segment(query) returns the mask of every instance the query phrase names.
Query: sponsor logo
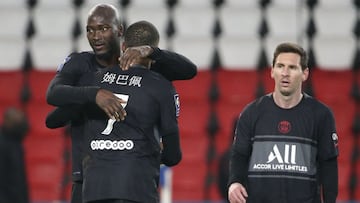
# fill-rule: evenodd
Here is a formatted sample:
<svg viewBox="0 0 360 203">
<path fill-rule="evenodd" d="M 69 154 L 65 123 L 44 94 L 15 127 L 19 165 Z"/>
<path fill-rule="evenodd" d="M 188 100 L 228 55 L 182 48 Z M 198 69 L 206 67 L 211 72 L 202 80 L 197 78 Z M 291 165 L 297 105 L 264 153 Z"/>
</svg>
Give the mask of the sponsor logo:
<svg viewBox="0 0 360 203">
<path fill-rule="evenodd" d="M 122 140 L 118 141 L 114 140 L 92 140 L 90 144 L 91 149 L 94 150 L 129 150 L 133 149 L 134 145 L 133 141 L 131 140 Z"/>
<path fill-rule="evenodd" d="M 282 156 L 276 144 L 273 147 L 273 151 L 269 154 L 267 163 L 273 162 L 276 159 L 278 163 L 296 164 L 296 145 L 293 145 L 285 144 L 284 155 Z"/>
<path fill-rule="evenodd" d="M 275 144 L 272 149 L 268 156 L 266 163 L 256 163 L 252 165 L 252 169 L 257 170 L 262 170 L 283 171 L 287 171 L 304 172 L 308 172 L 308 167 L 305 165 L 299 164 L 298 165 L 296 160 L 297 156 L 297 145 L 293 145 L 287 144 L 284 145 L 283 151 L 279 150 L 279 147 Z"/>
</svg>

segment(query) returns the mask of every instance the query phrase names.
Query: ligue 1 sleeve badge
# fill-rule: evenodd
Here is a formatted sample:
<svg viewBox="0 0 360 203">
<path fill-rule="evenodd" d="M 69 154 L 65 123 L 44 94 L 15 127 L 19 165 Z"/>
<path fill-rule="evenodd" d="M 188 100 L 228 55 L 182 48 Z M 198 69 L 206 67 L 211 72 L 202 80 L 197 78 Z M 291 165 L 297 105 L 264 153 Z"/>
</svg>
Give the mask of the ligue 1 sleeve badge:
<svg viewBox="0 0 360 203">
<path fill-rule="evenodd" d="M 338 138 L 337 133 L 333 132 L 335 133 L 332 133 L 332 139 L 334 143 L 335 147 L 338 147 Z"/>
<path fill-rule="evenodd" d="M 180 101 L 179 94 L 175 94 L 174 97 L 175 106 L 176 110 L 176 117 L 179 117 L 180 113 Z"/>
</svg>

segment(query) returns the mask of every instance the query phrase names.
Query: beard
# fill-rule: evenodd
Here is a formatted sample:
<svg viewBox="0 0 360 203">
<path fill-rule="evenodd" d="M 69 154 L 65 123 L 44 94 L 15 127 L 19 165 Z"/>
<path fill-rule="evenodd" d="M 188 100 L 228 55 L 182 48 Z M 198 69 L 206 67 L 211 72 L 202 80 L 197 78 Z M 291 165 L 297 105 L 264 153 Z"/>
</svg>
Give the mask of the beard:
<svg viewBox="0 0 360 203">
<path fill-rule="evenodd" d="M 281 95 L 286 96 L 290 96 L 291 95 L 291 91 L 284 90 L 280 90 Z"/>
<path fill-rule="evenodd" d="M 120 57 L 120 46 L 116 40 L 109 42 L 105 45 L 106 47 L 104 49 L 97 51 L 93 47 L 93 49 L 95 53 L 96 57 L 102 60 L 109 61 L 107 60 L 111 60 L 116 56 Z"/>
</svg>

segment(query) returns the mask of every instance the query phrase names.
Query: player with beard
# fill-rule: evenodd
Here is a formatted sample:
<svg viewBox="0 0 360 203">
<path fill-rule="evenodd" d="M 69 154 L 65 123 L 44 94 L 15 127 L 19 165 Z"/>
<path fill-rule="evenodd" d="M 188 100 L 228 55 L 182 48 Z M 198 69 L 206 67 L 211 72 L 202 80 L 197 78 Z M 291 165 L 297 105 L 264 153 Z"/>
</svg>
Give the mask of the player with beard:
<svg viewBox="0 0 360 203">
<path fill-rule="evenodd" d="M 271 76 L 274 80 L 274 91 L 258 99 L 246 106 L 240 115 L 236 126 L 235 137 L 231 150 L 230 165 L 230 173 L 228 195 L 230 203 L 322 203 L 335 203 L 338 192 L 338 172 L 337 161 L 338 151 L 337 147 L 338 141 L 333 113 L 327 106 L 302 91 L 302 85 L 309 75 L 309 69 L 307 65 L 307 55 L 303 48 L 296 44 L 290 43 L 281 43 L 275 49 L 271 71 Z"/>
<path fill-rule="evenodd" d="M 80 105 L 88 103 L 95 103 L 106 113 L 109 118 L 115 117 L 119 121 L 125 119 L 126 113 L 122 106 L 123 101 L 115 96 L 110 91 L 103 89 L 98 86 L 81 86 L 82 82 L 81 77 L 87 74 L 108 67 L 117 66 L 120 55 L 120 39 L 123 33 L 123 29 L 119 19 L 119 14 L 114 6 L 107 4 L 100 4 L 92 8 L 89 13 L 86 28 L 88 41 L 94 52 L 83 52 L 70 54 L 59 67 L 55 76 L 49 85 L 47 93 L 47 102 L 52 105 L 63 107 L 74 104 Z M 120 58 L 120 62 L 121 68 L 126 69 L 135 61 L 139 58 L 148 58 L 153 60 L 150 70 L 158 72 L 170 81 L 190 79 L 194 77 L 197 73 L 196 66 L 184 56 L 154 47 L 148 46 L 134 47 L 128 48 Z M 83 157 L 82 141 L 83 129 L 83 121 L 81 118 L 76 120 L 71 120 L 72 156 L 72 169 L 73 191 L 71 199 L 72 203 L 81 202 L 82 174 L 82 169 L 81 165 Z M 71 113 L 71 107 L 66 111 L 56 111 L 58 115 Z M 59 125 L 48 122 L 47 126 L 51 128 L 60 127 Z"/>
<path fill-rule="evenodd" d="M 129 70 L 122 70 L 117 67 L 106 68 L 95 74 L 95 84 L 104 89 L 110 90 L 127 102 L 124 105 L 127 115 L 123 121 L 117 122 L 113 119 L 108 119 L 101 110 L 94 114 L 88 112 L 96 110 L 92 107 L 85 109 L 86 119 L 85 131 L 87 154 L 83 161 L 84 177 L 83 194 L 84 202 L 99 203 L 114 203 L 137 202 L 155 203 L 159 202 L 158 185 L 161 161 L 168 166 L 175 166 L 181 159 L 181 155 L 177 117 L 179 113 L 179 97 L 170 81 L 166 80 L 163 76 L 148 69 L 151 63 L 151 59 L 144 58 L 134 63 Z M 159 41 L 159 34 L 156 28 L 150 23 L 146 21 L 140 21 L 129 26 L 124 35 L 124 48 L 143 45 L 157 46 Z M 154 132 L 155 126 L 160 131 L 163 147 L 162 151 L 160 145 L 160 139 Z"/>
</svg>

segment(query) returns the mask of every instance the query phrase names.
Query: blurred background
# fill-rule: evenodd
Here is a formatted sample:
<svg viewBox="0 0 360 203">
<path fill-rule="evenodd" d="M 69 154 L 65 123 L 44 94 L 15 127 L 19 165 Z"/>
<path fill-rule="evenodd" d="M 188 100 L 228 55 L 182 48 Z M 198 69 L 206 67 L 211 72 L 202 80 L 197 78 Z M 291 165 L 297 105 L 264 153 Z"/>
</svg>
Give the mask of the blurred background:
<svg viewBox="0 0 360 203">
<path fill-rule="evenodd" d="M 65 202 L 69 200 L 71 188 L 70 160 L 71 146 L 66 129 L 51 130 L 46 128 L 44 123 L 47 113 L 53 108 L 46 103 L 45 94 L 49 82 L 55 74 L 58 65 L 73 51 L 91 50 L 86 39 L 85 24 L 88 10 L 98 3 L 111 3 L 119 9 L 124 24 L 128 25 L 139 20 L 147 20 L 153 23 L 161 33 L 160 47 L 178 52 L 192 60 L 199 68 L 198 76 L 189 81 L 178 81 L 174 83 L 180 95 L 181 109 L 179 121 L 184 160 L 178 165 L 170 169 L 163 168 L 162 187 L 162 202 L 222 202 L 222 196 L 218 184 L 222 182 L 221 168 L 226 165 L 221 156 L 226 153 L 232 138 L 234 120 L 246 104 L 257 97 L 272 90 L 273 82 L 270 78 L 269 69 L 272 59 L 272 52 L 278 43 L 286 41 L 297 42 L 306 48 L 310 57 L 310 77 L 303 90 L 326 103 L 334 111 L 339 138 L 339 202 L 360 201 L 360 163 L 359 152 L 360 116 L 359 112 L 360 102 L 359 78 L 360 60 L 360 0 L 354 0 L 98 0 L 0 0 L 0 18 L 3 22 L 0 31 L 0 115 L 7 107 L 14 106 L 25 111 L 29 119 L 30 129 L 24 141 L 25 159 L 30 198 L 33 203 Z"/>
</svg>

